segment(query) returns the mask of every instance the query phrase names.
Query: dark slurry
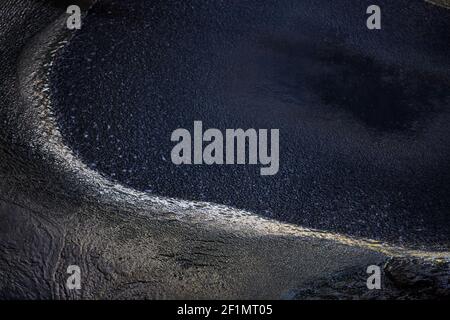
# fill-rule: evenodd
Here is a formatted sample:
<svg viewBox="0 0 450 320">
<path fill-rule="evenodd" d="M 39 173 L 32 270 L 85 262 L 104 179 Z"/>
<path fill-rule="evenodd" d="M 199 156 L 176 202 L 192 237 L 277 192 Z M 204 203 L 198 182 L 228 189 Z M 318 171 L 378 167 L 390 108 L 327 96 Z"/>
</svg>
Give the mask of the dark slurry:
<svg viewBox="0 0 450 320">
<path fill-rule="evenodd" d="M 83 27 L 57 59 L 52 78 L 55 111 L 65 140 L 84 162 L 111 178 L 135 188 L 159 195 L 221 203 L 296 224 L 354 235 L 407 243 L 448 243 L 450 231 L 450 130 L 449 121 L 450 81 L 450 11 L 418 1 L 377 1 L 382 9 L 382 30 L 370 31 L 365 27 L 366 9 L 372 1 L 133 1 L 108 1 L 97 4 L 83 22 Z M 174 166 L 170 160 L 172 130 L 182 127 L 192 131 L 194 120 L 202 120 L 204 128 L 280 128 L 280 171 L 274 176 L 259 176 L 259 166 Z"/>
</svg>

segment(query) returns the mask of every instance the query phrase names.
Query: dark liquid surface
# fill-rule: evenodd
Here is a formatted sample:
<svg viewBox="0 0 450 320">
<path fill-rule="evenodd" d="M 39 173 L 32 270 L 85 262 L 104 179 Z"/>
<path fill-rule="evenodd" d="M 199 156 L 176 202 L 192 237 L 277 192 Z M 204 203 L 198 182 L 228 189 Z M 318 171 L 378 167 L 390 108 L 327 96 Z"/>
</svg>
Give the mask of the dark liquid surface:
<svg viewBox="0 0 450 320">
<path fill-rule="evenodd" d="M 137 189 L 159 195 L 220 203 L 304 226 L 393 241 L 419 242 L 448 242 L 450 231 L 450 128 L 448 124 L 450 95 L 450 11 L 418 1 L 378 1 L 382 11 L 382 30 L 369 31 L 366 26 L 368 1 L 137 1 L 98 3 L 83 21 L 83 26 L 71 43 L 58 57 L 52 77 L 54 103 L 59 124 L 65 140 L 84 162 L 109 177 Z M 171 133 L 179 127 L 193 131 L 193 122 L 201 120 L 204 128 L 280 129 L 280 170 L 275 176 L 260 176 L 261 165 L 175 166 L 169 155 L 175 143 L 170 141 Z"/>
</svg>

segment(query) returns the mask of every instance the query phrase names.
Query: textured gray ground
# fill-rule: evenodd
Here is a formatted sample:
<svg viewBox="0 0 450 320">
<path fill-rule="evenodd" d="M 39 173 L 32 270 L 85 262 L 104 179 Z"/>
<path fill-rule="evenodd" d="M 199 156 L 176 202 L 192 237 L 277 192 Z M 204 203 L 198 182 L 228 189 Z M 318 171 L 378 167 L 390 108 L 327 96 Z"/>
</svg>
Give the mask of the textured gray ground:
<svg viewBox="0 0 450 320">
<path fill-rule="evenodd" d="M 391 255 L 446 256 L 446 253 L 412 252 L 374 242 L 358 240 L 322 232 L 315 232 L 297 227 L 263 219 L 248 213 L 208 204 L 185 202 L 142 195 L 109 182 L 90 171 L 64 151 L 48 117 L 47 101 L 40 82 L 43 64 L 41 53 L 47 51 L 59 37 L 52 38 L 53 27 L 31 41 L 33 36 L 57 19 L 62 10 L 40 1 L 23 1 L 19 4 L 7 1 L 0 9 L 1 30 L 0 41 L 1 82 L 0 87 L 1 138 L 0 145 L 0 297 L 4 299 L 21 298 L 31 299 L 108 298 L 276 298 L 290 297 L 304 286 L 311 288 L 322 283 L 322 279 L 347 270 L 364 270 L 370 264 L 381 264 Z M 82 272 L 82 290 L 76 292 L 65 289 L 66 269 L 69 264 L 80 265 Z M 338 291 L 349 290 L 345 286 Z"/>
</svg>

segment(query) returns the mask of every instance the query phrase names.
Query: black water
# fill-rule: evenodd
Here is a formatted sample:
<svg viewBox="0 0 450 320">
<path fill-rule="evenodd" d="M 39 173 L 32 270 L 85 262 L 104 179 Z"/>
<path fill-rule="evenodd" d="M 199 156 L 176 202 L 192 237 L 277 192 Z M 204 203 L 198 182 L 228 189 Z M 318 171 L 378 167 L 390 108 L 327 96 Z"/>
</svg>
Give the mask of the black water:
<svg viewBox="0 0 450 320">
<path fill-rule="evenodd" d="M 366 8 L 374 1 L 140 1 L 101 1 L 83 22 L 83 28 L 58 58 L 52 78 L 55 103 L 59 125 L 66 141 L 85 162 L 107 176 L 137 189 L 160 195 L 215 202 L 249 210 L 262 215 L 311 227 L 401 242 L 448 242 L 450 227 L 450 129 L 448 125 L 450 94 L 450 11 L 419 1 L 377 1 L 382 10 L 382 30 L 369 31 L 366 27 Z M 276 176 L 259 176 L 259 166 L 174 166 L 170 160 L 172 130 L 182 127 L 192 131 L 194 120 L 202 120 L 204 128 L 280 128 L 280 170 Z"/>
</svg>

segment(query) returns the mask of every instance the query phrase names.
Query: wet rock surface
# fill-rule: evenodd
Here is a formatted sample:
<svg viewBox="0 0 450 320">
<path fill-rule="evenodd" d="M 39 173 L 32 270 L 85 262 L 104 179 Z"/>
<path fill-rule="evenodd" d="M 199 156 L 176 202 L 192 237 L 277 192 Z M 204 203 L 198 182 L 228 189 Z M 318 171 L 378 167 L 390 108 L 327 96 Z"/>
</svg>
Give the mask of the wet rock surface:
<svg viewBox="0 0 450 320">
<path fill-rule="evenodd" d="M 408 291 L 414 294 L 433 297 L 433 296 L 445 298 L 450 298 L 450 262 L 446 261 L 425 261 L 418 259 L 394 258 L 388 261 L 384 269 L 386 275 L 395 287 Z"/>
<path fill-rule="evenodd" d="M 382 269 L 381 289 L 368 290 L 367 285 L 367 279 L 369 275 L 362 268 L 352 268 L 339 272 L 332 277 L 319 279 L 307 284 L 304 289 L 291 292 L 284 297 L 291 299 L 320 299 L 343 300 L 363 299 L 367 300 L 380 299 L 382 300 L 389 299 L 412 300 L 417 299 L 431 299 L 446 300 L 450 299 L 450 265 L 449 261 L 441 260 L 426 260 L 418 258 L 395 257 L 389 259 L 383 264 L 379 265 Z"/>
</svg>

